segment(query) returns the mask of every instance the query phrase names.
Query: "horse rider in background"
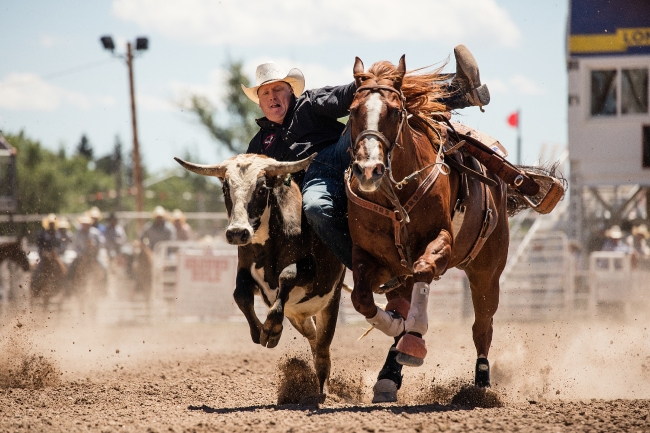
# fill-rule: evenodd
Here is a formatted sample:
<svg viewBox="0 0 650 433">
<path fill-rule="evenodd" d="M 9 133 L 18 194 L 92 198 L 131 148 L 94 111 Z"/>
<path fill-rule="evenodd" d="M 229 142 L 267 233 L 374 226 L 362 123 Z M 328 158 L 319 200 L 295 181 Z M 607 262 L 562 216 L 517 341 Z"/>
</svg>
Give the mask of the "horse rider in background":
<svg viewBox="0 0 650 433">
<path fill-rule="evenodd" d="M 158 242 L 176 240 L 176 230 L 173 224 L 166 220 L 167 216 L 166 210 L 161 206 L 156 206 L 152 214 L 153 220 L 147 223 L 144 227 L 139 239 L 152 250 Z"/>
<path fill-rule="evenodd" d="M 638 225 L 640 226 L 633 227 L 631 236 L 629 237 L 628 241 L 638 256 L 638 257 L 642 259 L 646 259 L 650 258 L 650 247 L 647 242 L 647 240 L 650 236 L 650 232 L 645 224 Z"/>
<path fill-rule="evenodd" d="M 89 214 L 85 214 L 78 218 L 80 228 L 75 234 L 73 242 L 73 248 L 77 256 L 70 266 L 68 275 L 72 281 L 75 277 L 76 273 L 79 272 L 78 268 L 83 260 L 89 257 L 91 258 L 91 262 L 95 262 L 103 268 L 105 273 L 106 268 L 98 259 L 99 250 L 105 246 L 105 240 L 104 236 L 99 229 L 93 226 L 93 219 Z"/>
<path fill-rule="evenodd" d="M 37 235 L 36 240 L 36 245 L 38 249 L 38 253 L 40 258 L 49 252 L 53 252 L 58 254 L 61 244 L 61 239 L 58 231 L 59 223 L 58 219 L 55 214 L 51 213 L 42 220 L 42 228 Z M 34 271 L 33 280 L 37 280 L 37 275 L 42 271 L 41 266 L 44 260 L 40 259 Z"/>
<path fill-rule="evenodd" d="M 98 229 L 102 234 L 105 233 L 105 229 L 106 229 L 105 225 L 99 222 L 102 220 L 103 216 L 101 212 L 98 207 L 94 206 L 88 211 L 88 215 L 92 218 L 92 226 Z"/>
<path fill-rule="evenodd" d="M 180 241 L 187 241 L 193 239 L 193 234 L 190 225 L 186 223 L 186 217 L 184 213 L 179 209 L 175 209 L 172 213 L 171 221 L 174 226 L 176 230 L 176 239 Z"/>
<path fill-rule="evenodd" d="M 634 251 L 632 247 L 626 242 L 624 238 L 624 234 L 621 229 L 620 225 L 613 225 L 610 229 L 606 231 L 606 239 L 602 247 L 602 251 L 618 252 L 622 252 L 628 254 L 632 254 Z"/>
<path fill-rule="evenodd" d="M 351 134 L 338 119 L 347 115 L 356 91 L 355 81 L 348 84 L 304 91 L 305 80 L 301 71 L 295 68 L 286 73 L 276 63 L 270 62 L 259 65 L 256 70 L 256 86 L 249 88 L 241 86 L 247 97 L 259 105 L 265 117 L 255 120 L 261 128 L 250 142 L 246 153 L 262 154 L 280 161 L 291 161 L 303 159 L 317 152 L 317 156 L 302 179 L 300 174 L 293 176 L 301 186 L 303 197 L 303 208 L 308 222 L 323 241 L 347 268 L 352 268 L 352 246 L 347 219 L 347 200 L 344 183 L 344 173 L 350 163 Z M 456 74 L 450 74 L 445 98 L 440 100 L 450 109 L 458 109 L 470 106 L 481 106 L 489 104 L 489 91 L 485 85 L 481 85 L 478 68 L 475 59 L 466 47 L 459 45 L 454 50 L 456 61 Z"/>
<path fill-rule="evenodd" d="M 107 225 L 105 226 L 104 235 L 106 242 L 106 247 L 110 260 L 111 260 L 121 254 L 123 245 L 126 243 L 127 239 L 126 233 L 121 225 L 119 225 L 118 220 L 114 212 L 111 212 L 107 220 Z"/>
<path fill-rule="evenodd" d="M 71 244 L 73 240 L 73 235 L 70 229 L 70 224 L 66 217 L 61 217 L 58 221 L 58 232 L 60 239 L 60 246 L 58 251 L 60 255 L 63 255 L 68 248 Z"/>
</svg>

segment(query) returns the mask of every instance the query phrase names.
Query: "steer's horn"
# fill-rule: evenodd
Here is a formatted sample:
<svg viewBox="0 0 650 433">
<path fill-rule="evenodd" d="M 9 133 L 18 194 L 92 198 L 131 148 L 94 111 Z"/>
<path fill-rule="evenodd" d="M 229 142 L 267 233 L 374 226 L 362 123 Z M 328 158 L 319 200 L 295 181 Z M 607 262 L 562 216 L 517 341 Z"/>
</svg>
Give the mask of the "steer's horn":
<svg viewBox="0 0 650 433">
<path fill-rule="evenodd" d="M 316 156 L 317 154 L 315 153 L 310 156 L 302 160 L 289 162 L 280 162 L 276 161 L 268 165 L 265 169 L 266 175 L 269 177 L 280 176 L 285 175 L 289 173 L 293 173 L 304 169 L 309 166 L 309 165 Z"/>
<path fill-rule="evenodd" d="M 180 159 L 181 158 L 173 157 L 177 162 L 186 169 L 193 172 L 201 175 L 210 176 L 215 176 L 221 178 L 225 176 L 226 171 L 226 167 L 222 164 L 210 165 L 204 165 L 191 163 Z"/>
</svg>

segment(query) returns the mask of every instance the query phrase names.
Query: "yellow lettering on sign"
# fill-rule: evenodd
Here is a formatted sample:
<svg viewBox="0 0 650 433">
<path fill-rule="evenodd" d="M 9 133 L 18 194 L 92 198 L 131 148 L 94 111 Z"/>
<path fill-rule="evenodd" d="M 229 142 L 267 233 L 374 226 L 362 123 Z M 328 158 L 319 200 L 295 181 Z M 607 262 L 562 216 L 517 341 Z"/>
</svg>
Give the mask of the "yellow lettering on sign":
<svg viewBox="0 0 650 433">
<path fill-rule="evenodd" d="M 594 53 L 617 52 L 625 52 L 629 47 L 650 46 L 650 28 L 622 28 L 617 30 L 615 34 L 573 35 L 569 37 L 569 49 L 570 53 Z"/>
</svg>

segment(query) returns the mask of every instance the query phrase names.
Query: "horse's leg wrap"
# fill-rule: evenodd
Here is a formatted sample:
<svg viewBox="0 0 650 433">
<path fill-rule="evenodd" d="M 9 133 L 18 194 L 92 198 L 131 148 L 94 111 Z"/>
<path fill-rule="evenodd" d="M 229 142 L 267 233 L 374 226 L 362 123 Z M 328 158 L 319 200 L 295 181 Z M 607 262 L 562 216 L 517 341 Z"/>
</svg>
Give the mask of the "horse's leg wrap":
<svg viewBox="0 0 650 433">
<path fill-rule="evenodd" d="M 411 333 L 416 333 L 424 336 L 428 329 L 428 316 L 427 312 L 429 292 L 430 291 L 429 284 L 422 282 L 416 282 L 413 287 L 410 307 L 405 325 L 406 332 Z"/>
<path fill-rule="evenodd" d="M 420 337 L 428 331 L 428 318 L 427 311 L 429 292 L 429 285 L 424 282 L 415 282 L 413 288 L 410 308 L 405 325 L 406 334 L 400 340 L 397 346 L 398 354 L 397 360 L 401 365 L 418 366 L 422 365 L 427 352 L 425 341 Z"/>
<path fill-rule="evenodd" d="M 403 333 L 405 328 L 404 323 L 405 323 L 404 319 L 397 314 L 385 311 L 378 307 L 377 308 L 377 313 L 371 318 L 366 318 L 367 322 L 369 323 L 377 329 L 392 337 L 396 337 Z"/>
</svg>

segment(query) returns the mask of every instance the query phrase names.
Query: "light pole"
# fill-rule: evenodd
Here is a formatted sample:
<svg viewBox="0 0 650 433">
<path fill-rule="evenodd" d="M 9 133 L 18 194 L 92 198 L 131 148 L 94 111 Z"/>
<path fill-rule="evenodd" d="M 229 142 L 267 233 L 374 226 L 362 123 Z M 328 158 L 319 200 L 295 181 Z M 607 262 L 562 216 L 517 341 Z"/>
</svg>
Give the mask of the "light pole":
<svg viewBox="0 0 650 433">
<path fill-rule="evenodd" d="M 100 39 L 104 48 L 112 53 L 116 57 L 125 60 L 128 70 L 130 90 L 130 98 L 133 138 L 133 155 L 134 171 L 133 176 L 136 189 L 136 209 L 139 213 L 143 211 L 143 203 L 144 196 L 142 183 L 143 179 L 141 167 L 137 128 L 135 98 L 133 72 L 133 62 L 134 56 L 131 42 L 127 42 L 126 54 L 119 54 L 115 53 L 115 46 L 111 36 L 103 36 Z M 145 37 L 138 37 L 135 46 L 136 53 L 144 51 L 148 49 L 148 39 Z M 139 225 L 143 222 L 138 219 Z"/>
</svg>

